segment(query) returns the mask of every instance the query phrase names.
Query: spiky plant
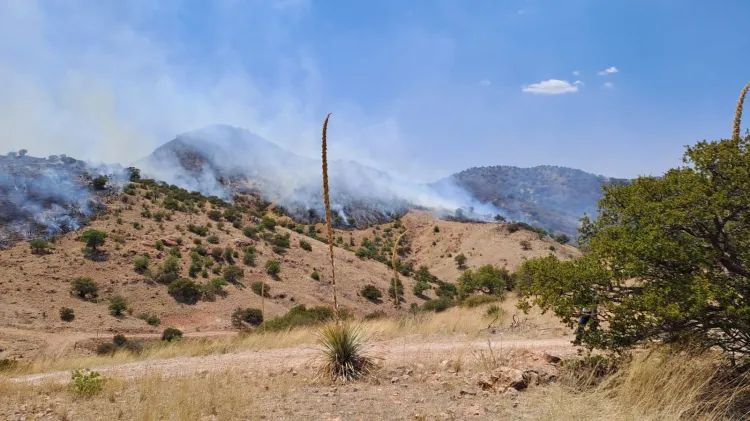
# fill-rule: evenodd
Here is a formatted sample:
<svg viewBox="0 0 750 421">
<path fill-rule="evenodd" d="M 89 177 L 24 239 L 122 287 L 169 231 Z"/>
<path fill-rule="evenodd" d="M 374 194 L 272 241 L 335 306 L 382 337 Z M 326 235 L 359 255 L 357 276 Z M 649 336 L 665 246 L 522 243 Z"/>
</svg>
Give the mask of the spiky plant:
<svg viewBox="0 0 750 421">
<path fill-rule="evenodd" d="M 733 139 L 740 139 L 740 128 L 742 112 L 744 99 L 747 93 L 750 88 L 750 82 L 748 82 L 742 90 L 736 106 L 735 116 L 733 123 Z"/>
<path fill-rule="evenodd" d="M 406 230 L 398 236 L 395 242 L 392 255 L 392 266 L 394 273 L 393 285 L 394 291 L 394 298 L 396 307 L 400 307 L 400 302 L 398 294 L 398 272 L 396 262 L 397 257 L 398 245 L 403 236 L 405 235 L 408 230 Z"/>
<path fill-rule="evenodd" d="M 319 331 L 318 343 L 323 347 L 323 357 L 322 374 L 332 380 L 347 381 L 355 380 L 369 373 L 374 366 L 374 359 L 365 350 L 366 339 L 360 325 L 353 325 L 345 321 L 345 323 L 329 323 Z"/>
<path fill-rule="evenodd" d="M 322 132 L 322 166 L 323 188 L 323 196 L 324 200 L 328 242 L 329 248 L 331 268 L 333 303 L 334 321 L 338 326 L 339 320 L 339 314 L 337 302 L 336 284 L 334 258 L 333 239 L 333 232 L 331 219 L 329 193 L 327 155 L 327 126 L 331 113 L 329 112 L 324 121 Z"/>
</svg>

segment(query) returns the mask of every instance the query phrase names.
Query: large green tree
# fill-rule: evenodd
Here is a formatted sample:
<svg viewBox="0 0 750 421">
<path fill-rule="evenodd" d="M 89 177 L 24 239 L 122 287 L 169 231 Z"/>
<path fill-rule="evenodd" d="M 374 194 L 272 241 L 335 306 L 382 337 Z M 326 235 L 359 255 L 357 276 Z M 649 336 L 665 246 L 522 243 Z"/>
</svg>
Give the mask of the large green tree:
<svg viewBox="0 0 750 421">
<path fill-rule="evenodd" d="M 639 177 L 628 185 L 605 188 L 596 219 L 583 218 L 580 241 L 585 256 L 574 261 L 562 262 L 551 256 L 526 262 L 519 271 L 518 281 L 526 299 L 524 305 L 537 304 L 544 310 L 551 310 L 572 326 L 580 308 L 597 305 L 597 314 L 582 336 L 582 342 L 592 347 L 621 349 L 646 341 L 691 341 L 742 354 L 750 354 L 750 135 L 725 140 L 699 143 L 687 149 L 683 160 L 685 165 L 669 171 L 661 177 Z"/>
</svg>

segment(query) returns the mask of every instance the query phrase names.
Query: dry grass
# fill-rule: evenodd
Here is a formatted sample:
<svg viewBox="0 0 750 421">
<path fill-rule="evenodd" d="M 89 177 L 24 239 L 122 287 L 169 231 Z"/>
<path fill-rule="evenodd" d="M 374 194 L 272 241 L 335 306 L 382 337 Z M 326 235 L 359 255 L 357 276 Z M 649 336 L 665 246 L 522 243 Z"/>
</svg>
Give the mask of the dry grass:
<svg viewBox="0 0 750 421">
<path fill-rule="evenodd" d="M 750 82 L 748 82 L 742 90 L 736 106 L 735 116 L 733 122 L 733 139 L 740 139 L 740 131 L 741 119 L 743 108 L 744 99 L 747 93 L 750 88 Z"/>
</svg>

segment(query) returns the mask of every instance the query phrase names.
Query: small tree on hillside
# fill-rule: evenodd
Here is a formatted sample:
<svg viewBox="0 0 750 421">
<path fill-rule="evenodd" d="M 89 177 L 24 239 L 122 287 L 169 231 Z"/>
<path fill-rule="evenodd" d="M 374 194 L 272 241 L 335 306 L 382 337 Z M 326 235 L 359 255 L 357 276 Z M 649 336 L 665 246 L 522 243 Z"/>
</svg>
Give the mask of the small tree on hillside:
<svg viewBox="0 0 750 421">
<path fill-rule="evenodd" d="M 96 252 L 98 247 L 104 245 L 107 235 L 106 233 L 93 229 L 88 229 L 82 233 L 80 237 L 80 241 L 84 242 L 88 248 L 92 251 Z"/>
<path fill-rule="evenodd" d="M 105 188 L 107 181 L 108 183 L 108 179 L 107 177 L 102 175 L 97 177 L 92 180 L 92 184 L 95 190 L 102 190 Z"/>
<path fill-rule="evenodd" d="M 117 317 L 122 315 L 122 314 L 127 308 L 127 303 L 124 297 L 120 295 L 114 295 L 110 300 L 109 310 L 112 315 Z"/>
<path fill-rule="evenodd" d="M 50 246 L 48 242 L 44 240 L 40 239 L 34 239 L 29 242 L 30 248 L 34 254 L 45 254 L 49 250 Z"/>
<path fill-rule="evenodd" d="M 459 254 L 454 257 L 454 261 L 456 262 L 458 268 L 461 269 L 465 268 L 465 263 L 466 265 L 467 260 L 466 256 L 462 253 L 460 254 Z"/>
<path fill-rule="evenodd" d="M 223 268 L 222 275 L 225 280 L 230 283 L 236 283 L 240 281 L 244 276 L 244 271 L 239 267 L 234 265 L 230 265 Z"/>
<path fill-rule="evenodd" d="M 91 278 L 85 277 L 75 279 L 71 287 L 71 293 L 83 299 L 91 299 L 96 297 L 98 292 L 98 286 Z"/>
</svg>

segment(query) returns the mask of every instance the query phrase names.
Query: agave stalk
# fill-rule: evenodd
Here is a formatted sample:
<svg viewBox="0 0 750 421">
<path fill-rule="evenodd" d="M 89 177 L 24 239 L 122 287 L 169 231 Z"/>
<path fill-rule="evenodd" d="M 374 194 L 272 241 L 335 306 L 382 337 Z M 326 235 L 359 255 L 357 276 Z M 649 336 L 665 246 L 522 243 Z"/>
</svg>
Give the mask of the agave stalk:
<svg viewBox="0 0 750 421">
<path fill-rule="evenodd" d="M 394 297 L 396 308 L 400 307 L 400 302 L 398 294 L 398 272 L 396 262 L 397 257 L 398 245 L 403 236 L 409 231 L 406 230 L 398 236 L 395 243 L 392 255 L 392 266 L 394 273 L 393 285 L 394 291 Z"/>
<path fill-rule="evenodd" d="M 736 109 L 733 124 L 733 139 L 740 139 L 740 128 L 742 112 L 744 99 L 747 93 L 750 88 L 750 82 L 748 82 L 742 90 L 736 106 Z"/>
<path fill-rule="evenodd" d="M 333 241 L 333 232 L 330 208 L 328 176 L 327 153 L 327 129 L 329 118 L 332 113 L 328 113 L 323 123 L 322 136 L 322 167 L 323 189 L 323 196 L 325 208 L 325 212 L 330 259 L 331 266 L 333 302 L 334 320 L 337 325 L 339 324 L 339 314 L 337 302 L 335 271 Z"/>
</svg>

